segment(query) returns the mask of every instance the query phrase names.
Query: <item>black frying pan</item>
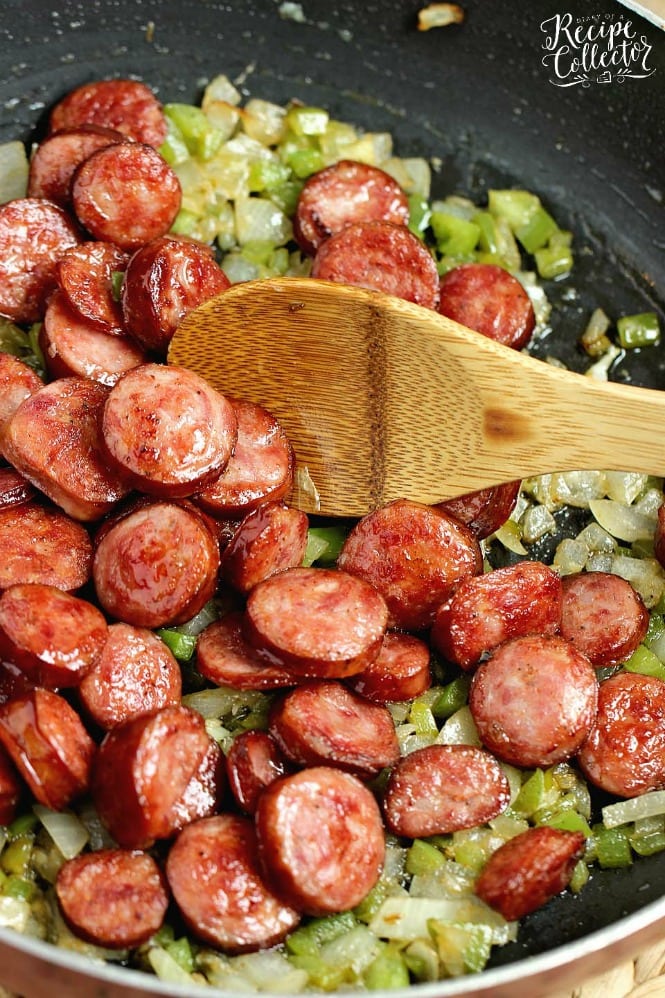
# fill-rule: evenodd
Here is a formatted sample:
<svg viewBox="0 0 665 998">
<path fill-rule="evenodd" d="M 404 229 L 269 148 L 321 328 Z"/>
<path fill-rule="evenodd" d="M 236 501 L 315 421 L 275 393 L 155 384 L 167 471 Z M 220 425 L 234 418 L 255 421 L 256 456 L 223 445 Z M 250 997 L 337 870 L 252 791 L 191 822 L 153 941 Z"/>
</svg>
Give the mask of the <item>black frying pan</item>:
<svg viewBox="0 0 665 998">
<path fill-rule="evenodd" d="M 656 309 L 665 330 L 665 238 L 663 228 L 665 121 L 665 33 L 647 20 L 609 0 L 558 3 L 542 0 L 519 6 L 509 0 L 464 0 L 465 24 L 423 32 L 415 30 L 419 0 L 300 0 L 304 24 L 280 15 L 280 0 L 60 0 L 0 0 L 0 141 L 41 136 L 49 106 L 77 84 L 106 76 L 136 75 L 149 83 L 163 100 L 196 101 L 206 80 L 220 72 L 243 80 L 242 91 L 282 103 L 296 96 L 373 130 L 391 130 L 401 154 L 438 156 L 442 166 L 435 178 L 435 194 L 458 192 L 480 199 L 489 186 L 523 186 L 538 193 L 560 222 L 575 231 L 577 253 L 573 279 L 547 288 L 555 307 L 551 334 L 536 348 L 581 371 L 587 363 L 575 343 L 591 310 L 599 305 L 611 316 Z M 579 983 L 583 975 L 606 969 L 609 960 L 627 957 L 665 932 L 665 853 L 620 871 L 596 871 L 581 896 L 563 895 L 526 920 L 517 943 L 495 951 L 492 968 L 478 978 L 419 987 L 418 995 L 535 996 Z M 182 993 L 129 971 L 91 970 L 81 959 L 0 931 L 0 981 L 30 997 L 50 993 L 92 995 Z M 577 84 L 557 76 L 553 61 L 543 62 L 556 17 L 569 14 L 573 25 L 613 25 L 623 18 L 650 49 L 630 70 L 651 75 L 620 78 L 617 65 L 599 82 L 603 68 Z M 634 351 L 613 370 L 614 378 L 665 389 L 665 343 L 662 348 Z M 654 454 L 654 473 L 665 471 L 663 455 Z"/>
</svg>

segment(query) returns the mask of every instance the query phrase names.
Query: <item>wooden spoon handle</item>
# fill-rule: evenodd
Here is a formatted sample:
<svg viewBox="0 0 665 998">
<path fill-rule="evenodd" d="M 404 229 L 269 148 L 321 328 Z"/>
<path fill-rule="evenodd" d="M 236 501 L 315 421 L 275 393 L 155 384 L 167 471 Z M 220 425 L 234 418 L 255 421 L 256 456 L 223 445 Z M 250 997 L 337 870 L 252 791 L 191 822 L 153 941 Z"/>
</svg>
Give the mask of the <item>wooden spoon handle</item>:
<svg viewBox="0 0 665 998">
<path fill-rule="evenodd" d="M 664 473 L 663 434 L 665 427 L 665 393 L 598 380 L 570 372 L 509 349 L 437 315 L 416 315 L 399 303 L 400 319 L 408 326 L 403 341 L 405 353 L 422 357 L 421 379 L 412 389 L 419 394 L 421 421 L 416 431 L 423 464 L 433 468 L 442 432 L 453 434 L 458 447 L 445 450 L 446 467 L 439 478 L 449 495 L 462 484 L 481 488 L 489 483 L 557 471 L 596 469 Z M 407 357 L 399 358 L 393 349 L 391 360 L 398 373 Z M 388 467 L 387 477 L 400 472 Z"/>
</svg>

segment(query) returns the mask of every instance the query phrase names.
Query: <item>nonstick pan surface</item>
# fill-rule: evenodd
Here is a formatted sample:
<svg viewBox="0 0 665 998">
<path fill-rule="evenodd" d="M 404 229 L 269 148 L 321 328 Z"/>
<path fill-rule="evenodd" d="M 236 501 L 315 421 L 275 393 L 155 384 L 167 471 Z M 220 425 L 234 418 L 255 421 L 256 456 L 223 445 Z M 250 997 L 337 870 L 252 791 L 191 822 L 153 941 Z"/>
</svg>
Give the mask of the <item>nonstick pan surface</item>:
<svg viewBox="0 0 665 998">
<path fill-rule="evenodd" d="M 665 120 L 665 35 L 661 29 L 611 1 L 514 4 L 508 0 L 466 0 L 464 24 L 422 32 L 416 29 L 417 0 L 371 0 L 367 3 L 306 0 L 287 6 L 273 0 L 112 0 L 63 0 L 58 6 L 38 0 L 0 0 L 0 141 L 41 137 L 49 107 L 75 85 L 106 76 L 137 76 L 153 87 L 162 101 L 197 101 L 206 81 L 221 71 L 236 81 L 244 94 L 283 103 L 294 97 L 327 107 L 335 116 L 371 129 L 392 131 L 398 154 L 436 156 L 440 164 L 434 179 L 434 194 L 461 193 L 480 199 L 490 186 L 517 186 L 535 191 L 558 220 L 575 232 L 576 262 L 573 278 L 546 288 L 554 306 L 551 333 L 536 346 L 536 354 L 560 357 L 570 368 L 581 370 L 588 364 L 576 344 L 590 312 L 599 305 L 611 316 L 656 310 L 665 329 L 665 237 L 663 227 Z M 665 853 L 618 871 L 596 871 L 581 896 L 563 895 L 526 920 L 517 943 L 495 951 L 492 967 L 479 977 L 410 989 L 422 995 L 535 996 L 579 983 L 584 974 L 599 972 L 657 938 L 665 931 Z M 0 931 L 0 981 L 29 997 L 57 993 L 88 995 L 179 994 L 152 978 L 115 968 L 92 969 L 79 957 Z M 618 64 L 573 83 L 563 54 L 556 64 L 549 49 L 557 19 L 570 15 L 572 25 L 631 23 L 635 43 L 645 46 L 623 76 Z M 612 378 L 665 389 L 665 347 L 633 351 L 612 370 Z M 654 455 L 654 473 L 665 473 L 665 453 Z M 567 43 L 564 33 L 552 48 Z"/>
</svg>

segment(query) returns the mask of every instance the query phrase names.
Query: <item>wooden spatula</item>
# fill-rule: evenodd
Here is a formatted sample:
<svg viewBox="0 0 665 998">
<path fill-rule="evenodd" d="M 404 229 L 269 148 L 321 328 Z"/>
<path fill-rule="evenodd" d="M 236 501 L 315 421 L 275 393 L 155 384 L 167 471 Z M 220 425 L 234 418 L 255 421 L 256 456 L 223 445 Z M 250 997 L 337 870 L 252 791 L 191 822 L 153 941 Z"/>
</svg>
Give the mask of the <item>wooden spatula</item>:
<svg viewBox="0 0 665 998">
<path fill-rule="evenodd" d="M 306 278 L 284 278 L 238 284 L 187 315 L 171 342 L 168 361 L 197 371 L 225 394 L 248 398 L 269 408 L 283 424 L 295 448 L 299 470 L 293 504 L 306 511 L 330 515 L 359 516 L 397 496 L 432 503 L 490 485 L 551 471 L 597 469 L 665 473 L 665 392 L 602 382 L 563 370 L 510 349 L 420 306 L 372 291 Z"/>
</svg>

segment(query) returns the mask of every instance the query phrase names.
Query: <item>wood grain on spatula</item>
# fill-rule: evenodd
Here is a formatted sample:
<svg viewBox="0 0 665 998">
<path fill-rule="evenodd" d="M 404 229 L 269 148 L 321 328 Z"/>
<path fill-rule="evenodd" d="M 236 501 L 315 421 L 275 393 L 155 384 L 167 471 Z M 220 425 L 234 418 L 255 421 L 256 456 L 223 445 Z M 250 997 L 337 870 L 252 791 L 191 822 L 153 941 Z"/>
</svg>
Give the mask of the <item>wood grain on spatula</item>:
<svg viewBox="0 0 665 998">
<path fill-rule="evenodd" d="M 663 474 L 663 430 L 665 426 L 665 392 L 599 381 L 563 370 L 499 344 L 428 309 L 374 291 L 306 278 L 280 278 L 237 284 L 187 315 L 170 343 L 168 361 L 199 372 L 222 392 L 264 404 L 283 424 L 295 449 L 299 469 L 298 484 L 292 503 L 305 511 L 330 515 L 357 516 L 399 496 L 432 503 L 498 483 L 548 472 L 590 468 Z"/>
</svg>

